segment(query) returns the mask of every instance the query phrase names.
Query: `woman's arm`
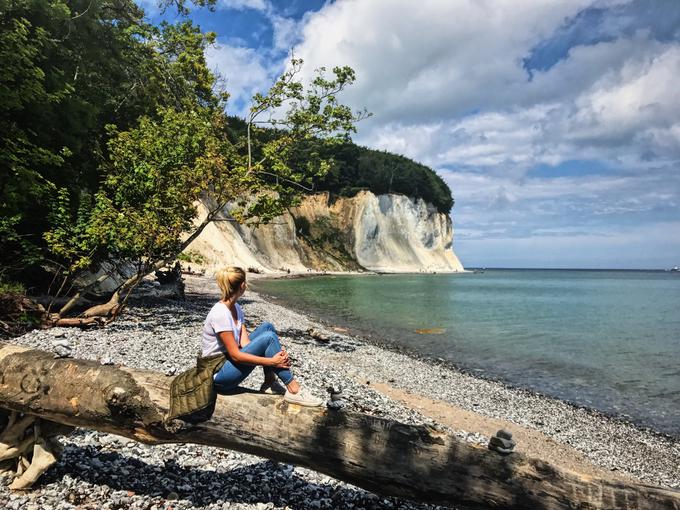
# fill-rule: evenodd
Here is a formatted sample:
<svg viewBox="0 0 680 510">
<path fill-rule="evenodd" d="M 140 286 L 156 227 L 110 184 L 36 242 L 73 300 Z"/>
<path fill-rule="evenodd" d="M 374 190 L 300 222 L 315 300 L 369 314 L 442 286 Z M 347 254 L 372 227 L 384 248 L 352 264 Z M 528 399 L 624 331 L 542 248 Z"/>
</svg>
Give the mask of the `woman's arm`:
<svg viewBox="0 0 680 510">
<path fill-rule="evenodd" d="M 218 334 L 220 339 L 224 345 L 231 360 L 236 363 L 243 364 L 258 365 L 279 368 L 290 368 L 290 361 L 288 355 L 285 351 L 281 351 L 271 358 L 263 357 L 254 355 L 241 351 L 236 343 L 233 332 L 229 331 L 223 331 Z"/>
</svg>

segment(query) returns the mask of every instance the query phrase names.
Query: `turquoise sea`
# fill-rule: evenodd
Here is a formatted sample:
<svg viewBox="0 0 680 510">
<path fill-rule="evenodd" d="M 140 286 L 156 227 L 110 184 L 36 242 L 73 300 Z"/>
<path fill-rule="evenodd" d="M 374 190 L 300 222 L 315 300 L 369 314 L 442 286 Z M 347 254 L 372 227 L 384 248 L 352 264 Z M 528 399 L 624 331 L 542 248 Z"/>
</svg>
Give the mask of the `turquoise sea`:
<svg viewBox="0 0 680 510">
<path fill-rule="evenodd" d="M 487 270 L 477 274 L 423 274 L 338 276 L 256 281 L 255 289 L 331 323 L 351 327 L 390 343 L 405 346 L 423 355 L 446 359 L 469 371 L 623 417 L 645 426 L 680 437 L 680 273 L 656 271 L 512 270 Z M 440 328 L 428 334 L 415 331 Z"/>
</svg>

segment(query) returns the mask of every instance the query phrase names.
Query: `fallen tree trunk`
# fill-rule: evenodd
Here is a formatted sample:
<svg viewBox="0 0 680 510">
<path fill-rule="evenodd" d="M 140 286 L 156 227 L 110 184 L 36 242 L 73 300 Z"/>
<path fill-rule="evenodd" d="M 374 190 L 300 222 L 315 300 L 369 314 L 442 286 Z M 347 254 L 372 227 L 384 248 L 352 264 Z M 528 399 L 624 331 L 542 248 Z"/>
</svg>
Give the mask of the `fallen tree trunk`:
<svg viewBox="0 0 680 510">
<path fill-rule="evenodd" d="M 94 361 L 54 358 L 53 354 L 0 342 L 0 408 L 25 413 L 63 424 L 109 432 L 149 444 L 190 442 L 227 448 L 313 469 L 377 493 L 465 508 L 542 509 L 680 509 L 680 492 L 655 487 L 602 480 L 561 470 L 547 463 L 516 453 L 506 456 L 462 442 L 450 435 L 420 426 L 412 426 L 363 414 L 287 404 L 279 397 L 246 392 L 220 397 L 212 420 L 195 426 L 180 423 L 162 424 L 168 405 L 170 378 L 157 372 L 101 365 Z"/>
</svg>

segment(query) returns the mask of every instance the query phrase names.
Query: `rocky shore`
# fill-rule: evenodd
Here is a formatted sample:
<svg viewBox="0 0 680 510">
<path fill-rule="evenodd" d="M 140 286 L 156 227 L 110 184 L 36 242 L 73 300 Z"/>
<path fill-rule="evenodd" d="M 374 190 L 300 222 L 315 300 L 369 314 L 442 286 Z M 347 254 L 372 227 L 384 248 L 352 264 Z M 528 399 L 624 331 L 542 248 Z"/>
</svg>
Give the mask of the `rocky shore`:
<svg viewBox="0 0 680 510">
<path fill-rule="evenodd" d="M 669 487 L 680 488 L 680 440 L 645 430 L 586 409 L 468 375 L 442 363 L 416 357 L 367 342 L 268 301 L 254 292 L 248 292 L 242 300 L 249 330 L 266 320 L 275 324 L 292 357 L 297 377 L 321 397 L 329 385 L 341 386 L 348 407 L 409 423 L 427 423 L 447 427 L 463 440 L 485 445 L 493 428 L 502 425 L 518 431 L 518 450 L 550 460 L 562 460 L 562 466 Z M 64 440 L 66 447 L 60 463 L 49 471 L 30 493 L 11 493 L 0 478 L 0 509 L 112 509 L 343 508 L 350 509 L 437 508 L 394 498 L 383 498 L 309 470 L 272 462 L 249 455 L 197 445 L 146 446 L 108 434 L 82 430 Z M 69 348 L 70 356 L 163 371 L 171 375 L 191 366 L 196 357 L 204 317 L 218 296 L 217 287 L 210 278 L 187 277 L 187 301 L 181 302 L 145 297 L 134 298 L 126 314 L 104 329 L 84 331 L 60 328 L 30 332 L 15 342 L 47 350 Z M 245 385 L 258 388 L 263 376 L 257 369 Z"/>
</svg>

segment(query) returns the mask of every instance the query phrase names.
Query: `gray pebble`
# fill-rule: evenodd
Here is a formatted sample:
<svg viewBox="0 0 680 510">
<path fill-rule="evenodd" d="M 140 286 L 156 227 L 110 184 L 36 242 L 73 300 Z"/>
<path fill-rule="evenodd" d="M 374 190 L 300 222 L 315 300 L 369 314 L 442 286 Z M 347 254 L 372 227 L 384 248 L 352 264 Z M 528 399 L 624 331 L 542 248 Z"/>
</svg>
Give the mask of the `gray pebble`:
<svg viewBox="0 0 680 510">
<path fill-rule="evenodd" d="M 486 446 L 491 439 L 475 431 L 449 430 L 418 412 L 375 391 L 366 381 L 389 381 L 394 386 L 488 416 L 535 428 L 559 442 L 570 444 L 597 465 L 631 474 L 648 483 L 680 488 L 680 442 L 556 400 L 467 375 L 436 361 L 426 361 L 381 348 L 353 337 L 338 334 L 305 316 L 263 300 L 257 293 L 249 291 L 242 305 L 251 328 L 263 321 L 271 321 L 282 335 L 282 341 L 294 361 L 295 375 L 315 394 L 343 404 L 344 408 L 413 424 L 423 424 L 451 432 L 462 441 Z M 78 506 L 82 502 L 84 508 L 141 509 L 159 508 L 192 509 L 334 508 L 347 509 L 435 509 L 432 505 L 416 504 L 397 498 L 383 499 L 342 482 L 310 470 L 272 462 L 247 454 L 193 444 L 146 446 L 108 434 L 78 430 L 63 441 L 65 449 L 61 460 L 30 493 L 11 494 L 4 482 L 0 482 L 0 508 L 26 508 L 32 504 L 46 510 Z M 188 279 L 187 293 L 209 295 L 209 298 L 147 303 L 133 300 L 124 314 L 102 330 L 68 330 L 69 342 L 63 329 L 35 330 L 13 341 L 52 352 L 63 339 L 74 357 L 166 372 L 181 372 L 194 364 L 204 318 L 219 294 L 213 279 Z M 243 385 L 256 390 L 262 381 L 261 371 L 255 371 Z M 316 341 L 305 333 L 310 329 L 333 341 Z M 512 441 L 512 435 L 502 436 L 499 430 L 497 438 Z M 620 438 L 626 439 L 626 448 L 620 448 Z M 404 367 L 408 367 L 410 378 L 404 378 Z"/>
<path fill-rule="evenodd" d="M 56 358 L 63 358 L 70 357 L 72 353 L 72 349 L 68 346 L 59 345 L 53 348 L 53 350 Z"/>
</svg>

